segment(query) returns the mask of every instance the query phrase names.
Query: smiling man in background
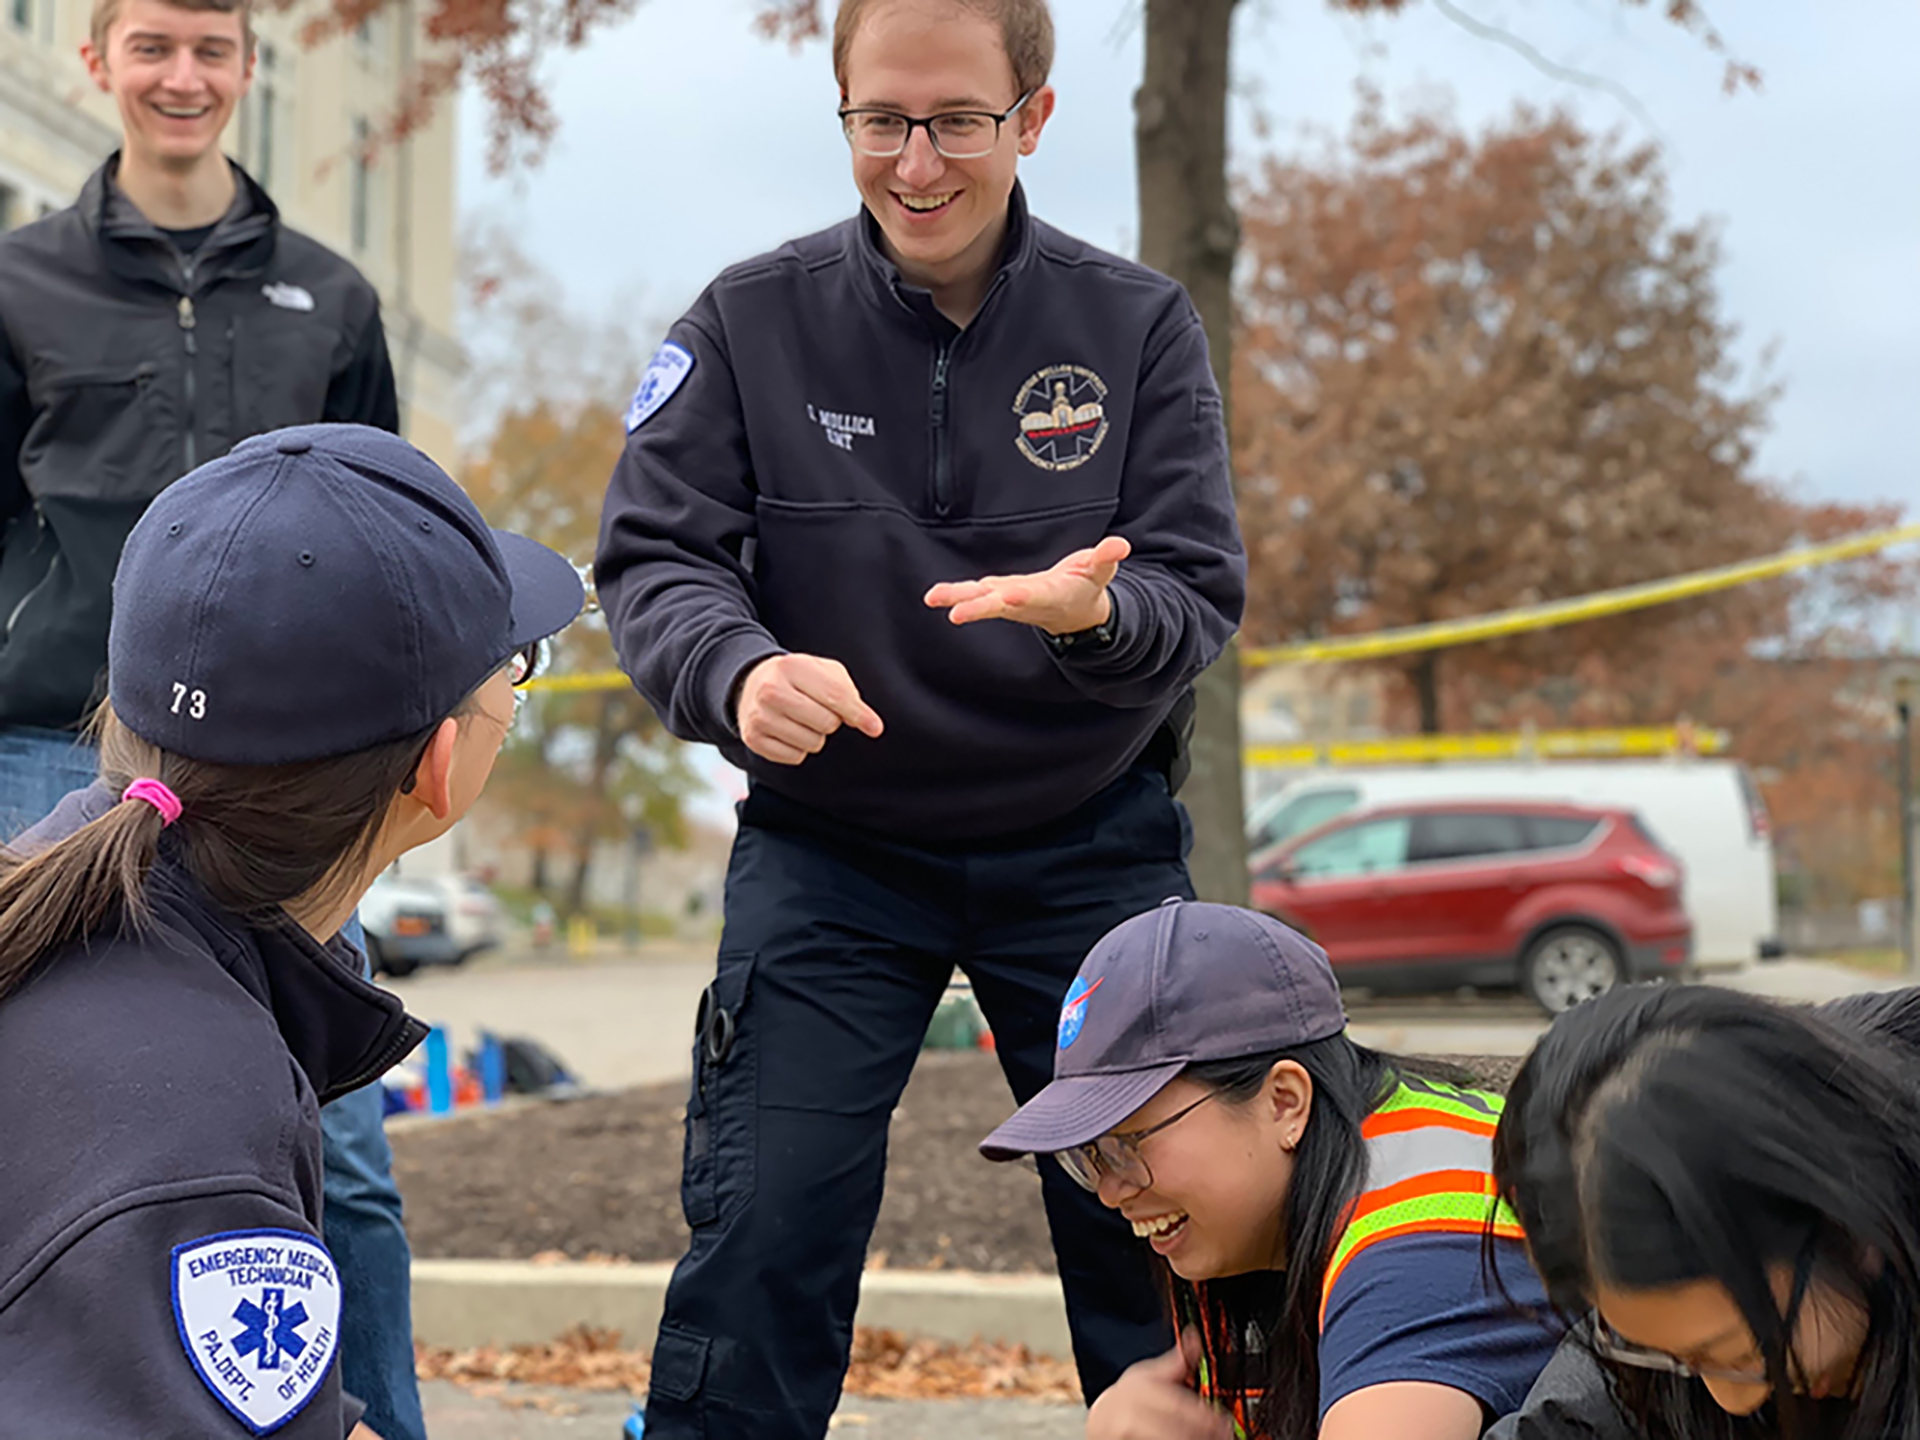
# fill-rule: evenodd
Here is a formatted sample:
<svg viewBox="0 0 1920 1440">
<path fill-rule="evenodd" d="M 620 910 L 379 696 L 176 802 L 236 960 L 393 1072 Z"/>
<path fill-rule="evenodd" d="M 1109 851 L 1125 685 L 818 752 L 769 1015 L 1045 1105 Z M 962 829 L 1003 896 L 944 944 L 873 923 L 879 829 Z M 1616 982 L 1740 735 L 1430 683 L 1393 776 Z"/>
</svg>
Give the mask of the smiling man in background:
<svg viewBox="0 0 1920 1440">
<path fill-rule="evenodd" d="M 0 237 L 0 844 L 43 817 L 68 792 L 91 783 L 96 759 L 79 732 L 103 690 L 113 575 L 127 534 L 155 496 L 185 473 L 260 431 L 319 421 L 352 421 L 398 431 L 398 405 L 375 291 L 347 261 L 281 224 L 273 201 L 220 150 L 221 137 L 252 80 L 254 45 L 247 0 L 97 0 L 82 57 L 93 82 L 117 102 L 123 144 L 86 183 L 75 205 Z M 388 1440 L 424 1440 L 411 1346 L 408 1251 L 375 1086 L 324 1107 L 326 1239 L 343 1276 L 343 1384 L 369 1405 L 367 1423 Z"/>
<path fill-rule="evenodd" d="M 716 744 L 752 777 L 727 880 L 725 934 L 697 1036 L 682 1193 L 693 1240 L 672 1281 L 653 1361 L 648 1440 L 796 1440 L 825 1434 L 845 1372 L 863 1259 L 880 1202 L 888 1121 L 955 965 L 970 976 L 1016 1099 L 1050 1080 L 1069 983 L 1093 942 L 1121 920 L 1190 888 L 1179 786 L 1194 677 L 1221 652 L 1242 611 L 1245 565 L 1233 511 L 1221 404 L 1199 318 L 1178 284 L 1034 220 L 1015 177 L 1054 113 L 1052 23 L 1044 0 L 842 0 L 833 39 L 841 118 L 864 211 L 857 219 L 726 271 L 670 332 L 635 394 L 603 521 L 598 587 L 624 665 L 676 735 Z M 1142 1242 L 1048 1162 L 1041 1174 L 1082 1380 L 1089 1399 L 1171 1338 Z"/>
</svg>

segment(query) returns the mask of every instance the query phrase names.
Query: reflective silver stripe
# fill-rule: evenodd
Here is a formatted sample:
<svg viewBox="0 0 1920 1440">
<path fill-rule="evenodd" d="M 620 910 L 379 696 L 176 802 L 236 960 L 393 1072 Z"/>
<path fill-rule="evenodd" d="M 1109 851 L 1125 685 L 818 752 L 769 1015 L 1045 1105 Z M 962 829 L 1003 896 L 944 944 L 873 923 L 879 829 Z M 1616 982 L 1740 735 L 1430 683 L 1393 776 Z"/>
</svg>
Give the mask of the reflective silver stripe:
<svg viewBox="0 0 1920 1440">
<path fill-rule="evenodd" d="M 1491 1172 L 1491 1139 L 1439 1125 L 1430 1125 L 1377 1137 L 1366 1141 L 1368 1169 L 1363 1192 L 1378 1190 L 1438 1171 L 1468 1170 L 1485 1173 Z"/>
</svg>

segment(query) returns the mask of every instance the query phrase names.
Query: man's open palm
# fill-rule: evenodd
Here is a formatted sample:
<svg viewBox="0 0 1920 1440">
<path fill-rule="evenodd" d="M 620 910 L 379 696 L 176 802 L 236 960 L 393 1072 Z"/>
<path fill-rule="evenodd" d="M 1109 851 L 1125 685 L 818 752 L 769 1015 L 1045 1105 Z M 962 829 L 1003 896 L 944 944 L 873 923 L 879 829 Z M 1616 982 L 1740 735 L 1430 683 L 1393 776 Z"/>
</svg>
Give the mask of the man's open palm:
<svg viewBox="0 0 1920 1440">
<path fill-rule="evenodd" d="M 1126 539 L 1110 535 L 1093 548 L 1075 551 L 1044 572 L 1015 576 L 994 576 L 936 585 L 924 596 L 928 607 L 948 609 L 951 622 L 960 625 L 991 619 L 1003 619 L 1031 625 L 1058 636 L 1075 633 L 1106 623 L 1113 610 L 1107 587 L 1132 549 Z"/>
</svg>

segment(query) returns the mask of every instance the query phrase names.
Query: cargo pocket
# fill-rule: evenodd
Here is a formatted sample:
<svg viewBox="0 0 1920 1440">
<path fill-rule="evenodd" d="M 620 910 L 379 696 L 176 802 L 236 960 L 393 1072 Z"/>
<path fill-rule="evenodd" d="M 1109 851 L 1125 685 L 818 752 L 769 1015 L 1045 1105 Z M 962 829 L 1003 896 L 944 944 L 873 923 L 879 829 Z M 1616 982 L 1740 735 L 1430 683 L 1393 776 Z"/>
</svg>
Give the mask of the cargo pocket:
<svg viewBox="0 0 1920 1440">
<path fill-rule="evenodd" d="M 682 1403 L 691 1401 L 699 1392 L 704 1382 L 711 1342 L 710 1338 L 664 1325 L 658 1335 L 652 1358 L 649 1386 L 650 1396 L 658 1396 Z"/>
<path fill-rule="evenodd" d="M 688 1225 L 697 1229 L 737 1213 L 754 1192 L 757 1133 L 757 1054 L 749 998 L 754 956 L 737 953 L 720 954 L 716 979 L 703 994 L 697 1012 L 693 1051 L 693 1077 L 688 1104 L 682 1186 L 683 1209 Z"/>
</svg>

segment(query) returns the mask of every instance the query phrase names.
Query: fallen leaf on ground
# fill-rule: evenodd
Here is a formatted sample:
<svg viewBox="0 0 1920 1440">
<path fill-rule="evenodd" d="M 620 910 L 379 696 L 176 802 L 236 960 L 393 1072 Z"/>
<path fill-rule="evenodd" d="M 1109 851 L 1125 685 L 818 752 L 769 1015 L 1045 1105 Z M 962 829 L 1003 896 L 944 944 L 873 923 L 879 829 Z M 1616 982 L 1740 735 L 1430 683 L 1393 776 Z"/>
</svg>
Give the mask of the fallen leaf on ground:
<svg viewBox="0 0 1920 1440">
<path fill-rule="evenodd" d="M 1010 1398 L 1076 1404 L 1082 1400 L 1076 1373 L 1071 1363 L 1036 1355 L 1024 1346 L 976 1342 L 964 1346 L 933 1340 L 911 1340 L 890 1330 L 857 1328 L 845 1390 L 850 1395 L 903 1400 Z M 501 1382 L 601 1392 L 624 1392 L 637 1398 L 645 1393 L 651 1372 L 646 1352 L 622 1349 L 617 1332 L 580 1327 L 548 1344 L 462 1349 L 415 1346 L 420 1378 L 450 1381 L 478 1394 L 499 1395 Z M 866 1424 L 866 1417 L 844 1416 L 841 1424 Z M 538 1398 L 524 1403 L 546 1408 Z"/>
</svg>

